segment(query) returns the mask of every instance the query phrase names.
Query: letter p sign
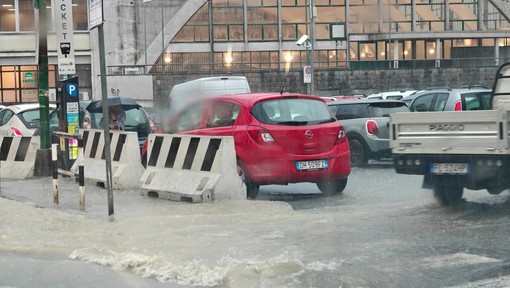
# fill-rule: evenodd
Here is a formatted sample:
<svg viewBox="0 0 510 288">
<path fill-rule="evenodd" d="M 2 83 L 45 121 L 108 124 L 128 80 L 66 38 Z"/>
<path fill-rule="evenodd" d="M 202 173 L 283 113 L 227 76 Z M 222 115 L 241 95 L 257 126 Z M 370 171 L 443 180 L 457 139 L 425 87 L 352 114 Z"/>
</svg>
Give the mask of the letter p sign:
<svg viewBox="0 0 510 288">
<path fill-rule="evenodd" d="M 70 97 L 74 97 L 78 96 L 78 89 L 77 84 L 72 83 L 68 83 L 66 87 L 67 92 Z"/>
</svg>

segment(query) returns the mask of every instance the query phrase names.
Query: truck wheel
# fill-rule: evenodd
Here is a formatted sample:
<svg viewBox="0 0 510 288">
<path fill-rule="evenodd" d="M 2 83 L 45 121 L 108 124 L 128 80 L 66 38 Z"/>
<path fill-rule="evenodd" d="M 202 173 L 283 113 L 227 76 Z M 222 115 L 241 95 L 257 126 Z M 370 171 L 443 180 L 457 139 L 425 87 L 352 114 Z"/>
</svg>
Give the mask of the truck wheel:
<svg viewBox="0 0 510 288">
<path fill-rule="evenodd" d="M 321 192 L 326 195 L 332 195 L 337 193 L 339 194 L 343 192 L 347 184 L 347 178 L 343 179 L 335 180 L 326 180 L 318 182 L 316 184 Z"/>
<path fill-rule="evenodd" d="M 251 180 L 245 171 L 245 170 L 242 164 L 238 163 L 237 166 L 237 170 L 238 174 L 245 184 L 246 185 L 247 193 L 247 199 L 255 199 L 258 195 L 260 185 L 258 185 L 251 181 Z"/>
<path fill-rule="evenodd" d="M 434 189 L 434 195 L 441 205 L 445 207 L 452 206 L 459 204 L 461 201 L 463 193 L 463 186 L 458 183 L 457 179 L 451 179 L 445 178 L 438 181 L 434 183 L 433 191 Z"/>
<path fill-rule="evenodd" d="M 364 149 L 363 145 L 360 141 L 356 139 L 351 139 L 353 140 L 349 140 L 350 154 L 350 159 L 351 167 L 365 167 L 368 163 L 367 151 Z"/>
</svg>

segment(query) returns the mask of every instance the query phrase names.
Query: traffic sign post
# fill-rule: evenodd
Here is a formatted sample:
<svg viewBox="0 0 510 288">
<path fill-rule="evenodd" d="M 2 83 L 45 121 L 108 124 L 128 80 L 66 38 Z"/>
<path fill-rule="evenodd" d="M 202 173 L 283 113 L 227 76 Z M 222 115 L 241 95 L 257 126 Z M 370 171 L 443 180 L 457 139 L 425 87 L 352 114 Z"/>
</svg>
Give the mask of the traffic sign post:
<svg viewBox="0 0 510 288">
<path fill-rule="evenodd" d="M 59 131 L 74 135 L 79 135 L 80 114 L 79 101 L 78 76 L 74 76 L 64 80 L 57 81 L 57 101 L 59 108 L 58 112 L 59 124 Z M 63 163 L 61 163 L 61 167 L 65 170 L 70 170 L 72 164 L 77 157 L 78 149 L 78 142 L 77 138 L 69 137 L 67 138 L 61 138 L 60 147 Z"/>
<path fill-rule="evenodd" d="M 105 146 L 104 150 L 106 167 L 106 183 L 108 203 L 108 215 L 111 216 L 114 214 L 114 206 L 112 186 L 112 178 L 111 155 L 110 149 L 111 143 L 109 128 L 109 114 L 107 94 L 106 66 L 104 40 L 104 33 L 103 24 L 104 20 L 103 15 L 103 0 L 90 0 L 90 7 L 89 5 L 90 13 L 89 23 L 90 31 L 97 26 L 98 32 L 99 60 L 100 70 L 103 117 L 103 125 Z"/>
</svg>

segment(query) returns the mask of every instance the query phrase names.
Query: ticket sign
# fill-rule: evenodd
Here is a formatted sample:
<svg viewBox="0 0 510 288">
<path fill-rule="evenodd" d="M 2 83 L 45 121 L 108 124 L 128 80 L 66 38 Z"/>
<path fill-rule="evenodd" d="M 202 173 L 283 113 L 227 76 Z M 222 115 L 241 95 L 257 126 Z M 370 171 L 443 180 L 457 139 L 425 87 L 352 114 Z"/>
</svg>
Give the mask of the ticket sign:
<svg viewBox="0 0 510 288">
<path fill-rule="evenodd" d="M 72 0 L 56 0 L 55 11 L 55 25 L 57 45 L 58 63 L 58 74 L 63 75 L 76 74 L 74 48 L 74 34 L 72 10 Z"/>
</svg>

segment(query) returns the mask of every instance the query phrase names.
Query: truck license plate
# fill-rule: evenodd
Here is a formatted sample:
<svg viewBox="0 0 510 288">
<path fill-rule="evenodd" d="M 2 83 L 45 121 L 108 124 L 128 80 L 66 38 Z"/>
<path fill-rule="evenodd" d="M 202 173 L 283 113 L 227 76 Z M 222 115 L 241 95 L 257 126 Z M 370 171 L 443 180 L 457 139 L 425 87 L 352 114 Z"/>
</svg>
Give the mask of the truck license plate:
<svg viewBox="0 0 510 288">
<path fill-rule="evenodd" d="M 327 169 L 328 167 L 328 161 L 326 160 L 315 160 L 313 161 L 297 161 L 296 164 L 296 169 L 299 171 L 307 171 L 316 170 Z"/>
<path fill-rule="evenodd" d="M 466 163 L 432 163 L 430 169 L 433 174 L 467 174 L 470 172 L 470 168 L 468 164 Z"/>
</svg>

